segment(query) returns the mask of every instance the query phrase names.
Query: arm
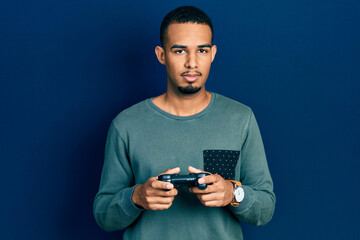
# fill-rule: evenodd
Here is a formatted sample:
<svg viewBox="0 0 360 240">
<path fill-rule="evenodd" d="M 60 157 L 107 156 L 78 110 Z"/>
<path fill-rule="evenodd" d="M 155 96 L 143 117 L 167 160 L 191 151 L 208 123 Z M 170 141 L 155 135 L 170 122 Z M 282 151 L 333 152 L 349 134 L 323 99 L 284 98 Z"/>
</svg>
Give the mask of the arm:
<svg viewBox="0 0 360 240">
<path fill-rule="evenodd" d="M 93 211 L 95 219 L 100 227 L 107 231 L 121 230 L 129 225 L 140 215 L 143 210 L 135 206 L 131 199 L 135 186 L 134 179 L 127 155 L 126 144 L 120 136 L 118 131 L 113 123 L 112 123 L 109 130 L 106 143 L 105 152 L 105 156 L 99 190 L 94 200 Z"/>
<path fill-rule="evenodd" d="M 273 215 L 275 207 L 275 196 L 273 190 L 273 184 L 268 167 L 262 140 L 258 126 L 253 113 L 251 113 L 247 129 L 245 132 L 243 144 L 240 155 L 240 182 L 242 183 L 245 195 L 244 200 L 236 207 L 229 206 L 234 215 L 242 221 L 255 225 L 263 225 L 270 221 Z"/>
<path fill-rule="evenodd" d="M 205 183 L 210 184 L 204 191 L 194 187 L 189 190 L 195 193 L 204 206 L 211 207 L 221 207 L 228 206 L 234 215 L 239 219 L 245 222 L 256 225 L 263 225 L 270 221 L 274 212 L 275 202 L 275 196 L 273 192 L 273 186 L 271 177 L 268 168 L 263 145 L 258 127 L 255 118 L 251 112 L 245 134 L 243 144 L 240 155 L 240 180 L 242 183 L 245 194 L 243 201 L 237 207 L 233 207 L 229 205 L 233 198 L 233 185 L 230 181 L 226 180 L 217 174 L 210 175 L 199 179 L 199 183 Z M 189 166 L 189 172 L 199 173 L 203 171 Z"/>
<path fill-rule="evenodd" d="M 171 206 L 175 196 L 178 194 L 178 190 L 174 186 L 172 183 L 163 182 L 158 180 L 158 176 L 156 177 L 152 177 L 148 179 L 145 183 L 136 186 L 133 192 L 132 198 L 132 202 L 144 209 L 151 210 L 163 210 L 167 209 Z M 170 169 L 160 174 L 175 174 L 179 173 L 180 169 L 179 167 L 175 167 L 177 168 Z M 168 192 L 163 190 L 168 189 Z"/>
<path fill-rule="evenodd" d="M 114 124 L 112 124 L 108 134 L 105 152 L 105 159 L 101 179 L 99 191 L 96 195 L 93 208 L 95 219 L 100 227 L 107 231 L 111 231 L 124 229 L 137 219 L 144 209 L 151 210 L 161 210 L 169 208 L 178 192 L 171 183 L 162 182 L 157 180 L 157 177 L 151 177 L 143 184 L 135 185 L 134 178 L 127 153 L 126 144 L 120 136 Z M 169 169 L 162 174 L 174 174 L 179 172 L 180 168 Z M 169 189 L 169 191 L 162 191 L 165 189 Z"/>
</svg>

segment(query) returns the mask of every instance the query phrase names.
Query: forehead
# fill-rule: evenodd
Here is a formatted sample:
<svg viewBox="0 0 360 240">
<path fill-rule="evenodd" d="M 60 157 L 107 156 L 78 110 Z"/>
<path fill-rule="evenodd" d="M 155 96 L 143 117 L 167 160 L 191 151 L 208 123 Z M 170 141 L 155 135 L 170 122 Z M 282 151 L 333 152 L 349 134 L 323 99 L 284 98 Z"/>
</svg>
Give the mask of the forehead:
<svg viewBox="0 0 360 240">
<path fill-rule="evenodd" d="M 166 37 L 166 45 L 171 46 L 175 44 L 179 44 L 189 46 L 194 45 L 211 44 L 211 30 L 209 26 L 205 24 L 189 23 L 173 23 L 168 26 Z"/>
</svg>

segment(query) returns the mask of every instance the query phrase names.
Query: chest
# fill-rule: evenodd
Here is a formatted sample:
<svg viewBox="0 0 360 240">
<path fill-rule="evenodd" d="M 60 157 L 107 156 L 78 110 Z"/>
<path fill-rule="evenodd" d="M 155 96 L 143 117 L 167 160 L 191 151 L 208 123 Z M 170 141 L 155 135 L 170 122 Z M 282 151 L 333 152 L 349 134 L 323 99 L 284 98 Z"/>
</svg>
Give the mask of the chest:
<svg viewBox="0 0 360 240">
<path fill-rule="evenodd" d="M 243 130 L 239 125 L 232 125 L 219 123 L 215 124 L 205 121 L 200 124 L 196 122 L 173 122 L 170 124 L 153 123 L 151 127 L 147 126 L 139 127 L 136 134 L 129 134 L 129 157 L 131 166 L 137 183 L 142 183 L 150 177 L 155 176 L 165 171 L 170 168 L 180 167 L 180 174 L 188 174 L 188 166 L 190 166 L 214 173 L 218 173 L 224 177 L 230 179 L 234 179 L 235 172 L 239 162 L 241 147 L 242 146 Z"/>
</svg>

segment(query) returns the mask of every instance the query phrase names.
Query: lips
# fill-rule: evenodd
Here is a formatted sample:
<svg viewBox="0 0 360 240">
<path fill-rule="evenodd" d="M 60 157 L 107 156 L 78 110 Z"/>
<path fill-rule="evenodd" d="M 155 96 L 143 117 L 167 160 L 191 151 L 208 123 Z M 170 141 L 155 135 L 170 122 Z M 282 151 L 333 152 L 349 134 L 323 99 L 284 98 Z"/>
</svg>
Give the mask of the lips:
<svg viewBox="0 0 360 240">
<path fill-rule="evenodd" d="M 196 81 L 199 77 L 199 75 L 184 75 L 183 78 L 184 78 L 188 81 L 191 82 Z"/>
<path fill-rule="evenodd" d="M 185 80 L 189 82 L 193 82 L 197 80 L 202 74 L 200 72 L 194 73 L 184 72 L 186 73 L 182 73 L 181 75 Z"/>
</svg>

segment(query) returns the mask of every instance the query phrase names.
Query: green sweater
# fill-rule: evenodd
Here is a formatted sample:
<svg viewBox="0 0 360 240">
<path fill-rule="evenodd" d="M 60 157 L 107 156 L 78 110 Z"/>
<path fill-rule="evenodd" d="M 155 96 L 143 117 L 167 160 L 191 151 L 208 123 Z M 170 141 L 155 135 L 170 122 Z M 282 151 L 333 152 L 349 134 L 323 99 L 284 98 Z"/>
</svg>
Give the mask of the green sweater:
<svg viewBox="0 0 360 240">
<path fill-rule="evenodd" d="M 261 136 L 254 115 L 249 107 L 213 92 L 210 104 L 200 113 L 186 117 L 172 115 L 160 109 L 149 98 L 121 112 L 112 122 L 108 134 L 105 152 L 105 158 L 99 190 L 94 200 L 94 216 L 100 227 L 107 231 L 120 230 L 126 228 L 123 239 L 178 239 L 243 239 L 241 227 L 239 220 L 256 225 L 266 224 L 272 217 L 275 205 L 275 196 L 273 192 L 273 184 L 268 168 Z M 226 179 L 234 179 L 242 182 L 245 194 L 245 198 L 238 207 L 204 207 L 193 193 L 189 192 L 186 187 L 181 188 L 171 207 L 166 210 L 156 211 L 139 209 L 131 200 L 132 193 L 136 184 L 142 184 L 149 178 L 157 175 L 170 168 L 180 167 L 182 175 L 188 174 L 188 165 L 221 175 Z"/>
</svg>

